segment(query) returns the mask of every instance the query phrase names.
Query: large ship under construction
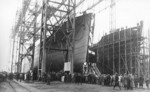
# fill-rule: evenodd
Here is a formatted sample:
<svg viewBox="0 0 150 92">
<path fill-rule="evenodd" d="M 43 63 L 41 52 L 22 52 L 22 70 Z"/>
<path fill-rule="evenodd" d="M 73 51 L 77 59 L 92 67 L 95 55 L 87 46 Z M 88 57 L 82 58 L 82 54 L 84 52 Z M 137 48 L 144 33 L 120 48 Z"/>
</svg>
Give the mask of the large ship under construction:
<svg viewBox="0 0 150 92">
<path fill-rule="evenodd" d="M 22 8 L 18 14 L 15 26 L 12 32 L 12 38 L 14 42 L 17 46 L 14 51 L 14 44 L 13 46 L 12 53 L 16 53 L 15 54 L 15 58 L 13 54 L 12 55 L 12 59 L 11 68 L 12 72 L 25 73 L 33 70 L 36 75 L 49 72 L 70 71 L 71 75 L 75 72 L 80 73 L 86 73 L 88 74 L 93 73 L 99 75 L 100 73 L 105 74 L 113 74 L 116 72 L 120 74 L 129 73 L 141 75 L 142 74 L 147 75 L 149 66 L 149 59 L 148 57 L 149 51 L 144 44 L 145 44 L 145 39 L 148 39 L 143 36 L 143 25 L 144 25 L 142 21 L 133 27 L 128 27 L 117 29 L 115 29 L 115 21 L 113 21 L 113 16 L 110 12 L 110 26 L 116 30 L 106 30 L 112 32 L 108 33 L 102 36 L 100 41 L 93 45 L 94 31 L 99 29 L 99 33 L 102 34 L 101 28 L 94 30 L 95 24 L 96 23 L 95 18 L 99 19 L 100 17 L 99 12 L 95 11 L 89 11 L 99 3 L 102 2 L 98 0 L 94 2 L 96 3 L 86 2 L 93 4 L 86 8 L 80 11 L 79 6 L 86 3 L 82 0 L 77 2 L 68 0 L 64 1 L 64 0 L 57 2 L 53 0 L 51 1 L 48 0 L 35 3 L 35 6 L 31 5 L 31 0 L 24 0 L 22 4 L 23 4 Z M 31 6 L 35 8 L 32 12 L 28 7 Z M 113 8 L 115 5 L 111 8 L 112 13 L 113 13 Z M 109 2 L 112 4 L 114 2 Z M 97 23 L 102 23 L 102 21 Z M 15 42 L 16 39 L 18 43 Z M 80 14 L 80 16 L 77 15 Z"/>
<path fill-rule="evenodd" d="M 138 26 L 127 28 L 122 28 L 118 29 L 113 32 L 109 34 L 105 34 L 98 43 L 94 45 L 91 49 L 96 52 L 97 59 L 96 57 L 97 62 L 96 63 L 101 73 L 106 74 L 113 74 L 117 72 L 117 73 L 122 74 L 127 73 L 138 74 L 138 75 L 142 74 L 146 74 L 148 72 L 144 71 L 147 68 L 148 71 L 148 68 L 145 64 L 148 57 L 147 56 L 145 53 L 141 53 L 144 51 L 146 52 L 147 51 L 143 48 L 142 47 L 144 43 L 143 43 L 145 38 L 142 35 L 143 27 L 143 23 L 141 20 L 141 22 L 136 25 Z M 140 69 L 138 68 L 139 66 L 140 68 Z"/>
<path fill-rule="evenodd" d="M 70 47 L 66 46 L 68 45 L 67 40 L 65 37 L 65 35 L 69 35 L 69 32 L 66 27 L 67 27 L 67 21 L 60 26 L 55 26 L 53 30 L 58 30 L 58 32 L 56 32 L 52 38 L 50 37 L 46 39 L 46 51 L 47 55 L 46 62 L 46 72 L 56 72 L 63 71 L 64 69 L 64 63 L 69 61 L 68 58 L 69 60 Z M 74 60 L 74 72 L 79 72 L 81 73 L 83 69 L 82 68 L 84 61 L 85 63 L 87 59 L 87 55 L 89 40 L 89 36 L 90 30 L 91 20 L 93 16 L 93 14 L 91 13 L 89 14 L 84 14 L 80 16 L 76 17 L 76 22 L 75 20 L 76 25 L 75 36 L 75 43 Z M 39 60 L 40 50 L 43 50 L 41 49 L 40 48 L 40 44 L 38 44 L 35 48 L 34 65 L 34 71 L 35 71 L 39 70 L 37 69 L 42 67 L 41 61 Z M 28 69 L 27 71 L 23 71 L 25 72 L 29 71 Z M 24 67 L 22 68 L 27 68 L 25 67 Z M 72 37 L 71 35 L 70 38 Z M 71 26 L 70 24 L 69 26 Z M 29 67 L 28 65 L 27 67 Z"/>
<path fill-rule="evenodd" d="M 117 85 L 123 92 L 126 90 L 134 90 L 149 91 L 150 73 L 150 13 L 148 13 L 150 9 L 150 0 L 9 0 L 9 3 L 3 0 L 1 9 L 3 13 L 1 14 L 3 18 L 0 22 L 4 22 L 1 29 L 2 30 L 1 45 L 3 45 L 0 49 L 2 56 L 0 56 L 0 92 L 20 92 L 18 91 L 25 92 L 27 91 L 32 92 L 69 92 L 110 92 L 115 91 Z"/>
<path fill-rule="evenodd" d="M 142 35 L 143 26 L 143 22 L 142 21 L 134 27 L 117 29 L 112 33 L 104 35 L 99 42 L 95 44 L 91 47 L 89 49 L 89 37 L 91 21 L 93 14 L 84 14 L 84 15 L 77 17 L 76 16 L 76 21 L 75 42 L 75 50 L 74 55 L 75 53 L 74 68 L 74 72 L 78 72 L 82 73 L 83 71 L 83 66 L 85 62 L 92 63 L 96 63 L 95 70 L 92 70 L 91 72 L 95 71 L 96 72 L 100 72 L 103 74 L 113 74 L 116 72 L 120 74 L 126 73 L 141 74 L 145 74 L 144 68 L 147 68 L 144 64 L 147 59 L 147 55 L 140 52 L 143 50 L 141 47 L 143 43 L 144 38 Z M 54 38 L 47 38 L 46 43 L 46 48 L 47 46 L 46 53 L 47 51 L 46 66 L 46 72 L 50 72 L 54 71 L 55 72 L 64 71 L 65 66 L 65 62 L 68 62 L 69 57 L 69 48 L 67 45 L 67 39 L 64 38 L 64 35 L 67 34 L 66 26 L 67 22 L 64 22 L 57 33 L 52 37 Z M 35 49 L 34 64 L 34 71 L 38 72 L 38 68 L 42 65 L 39 59 L 40 51 L 40 45 L 37 45 Z M 89 50 L 95 52 L 96 54 L 94 55 L 90 53 L 89 54 Z M 92 66 L 88 65 L 89 69 L 88 72 L 90 72 L 90 68 Z M 137 66 L 139 67 L 140 65 L 141 69 L 138 69 Z M 56 29 L 59 27 L 55 27 L 54 30 Z M 25 72 L 29 71 L 28 69 L 27 71 L 23 71 Z M 50 46 L 52 47 L 47 47 Z"/>
</svg>

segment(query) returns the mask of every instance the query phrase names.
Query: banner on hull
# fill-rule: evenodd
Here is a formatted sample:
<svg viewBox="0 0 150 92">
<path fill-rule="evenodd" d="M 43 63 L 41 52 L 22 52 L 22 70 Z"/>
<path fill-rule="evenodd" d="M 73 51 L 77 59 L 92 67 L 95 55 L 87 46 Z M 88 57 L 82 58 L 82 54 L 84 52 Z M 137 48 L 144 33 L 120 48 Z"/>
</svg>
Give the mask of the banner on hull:
<svg viewBox="0 0 150 92">
<path fill-rule="evenodd" d="M 71 67 L 71 62 L 65 62 L 64 65 L 64 71 L 70 71 L 71 69 L 70 65 Z"/>
</svg>

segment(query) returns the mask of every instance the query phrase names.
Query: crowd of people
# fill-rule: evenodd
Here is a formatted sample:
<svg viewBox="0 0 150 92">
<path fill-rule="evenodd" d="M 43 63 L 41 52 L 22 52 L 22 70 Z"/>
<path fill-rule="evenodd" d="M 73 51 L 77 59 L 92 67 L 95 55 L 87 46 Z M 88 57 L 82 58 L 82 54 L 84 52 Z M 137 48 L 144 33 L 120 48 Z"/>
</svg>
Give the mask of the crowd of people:
<svg viewBox="0 0 150 92">
<path fill-rule="evenodd" d="M 143 86 L 145 82 L 147 88 L 149 89 L 149 84 L 150 80 L 148 76 L 147 75 L 145 79 L 144 76 L 140 76 L 138 77 L 137 75 L 127 74 L 126 73 L 122 75 L 121 73 L 120 75 L 116 73 L 114 75 L 106 74 L 102 74 L 99 76 L 95 76 L 94 74 L 90 74 L 87 76 L 84 75 L 80 73 L 76 73 L 71 76 L 70 74 L 66 74 L 63 76 L 62 77 L 63 81 L 66 82 L 71 82 L 79 84 L 86 83 L 92 84 L 96 84 L 100 85 L 105 86 L 113 87 L 114 90 L 116 87 L 119 87 L 120 91 L 122 89 L 129 90 L 133 90 L 135 88 L 144 88 Z"/>
<path fill-rule="evenodd" d="M 108 75 L 104 74 L 101 74 L 103 75 L 99 76 L 98 80 L 98 84 L 108 86 L 113 86 L 114 90 L 116 88 L 114 87 L 119 87 L 119 89 L 125 88 L 123 89 L 128 90 L 130 90 L 128 89 L 133 90 L 133 88 L 143 88 L 144 81 L 146 84 L 146 86 L 149 90 L 149 80 L 148 75 L 145 79 L 143 76 L 138 77 L 137 75 L 127 74 L 125 73 L 124 75 L 120 74 L 120 75 L 116 73 L 116 74 L 112 75 L 106 74 Z"/>
<path fill-rule="evenodd" d="M 17 81 L 28 80 L 36 80 L 40 81 L 47 82 L 48 85 L 50 85 L 50 82 L 53 81 L 57 80 L 60 81 L 67 83 L 75 83 L 80 84 L 85 83 L 92 84 L 96 84 L 100 85 L 105 86 L 113 87 L 114 90 L 116 87 L 119 87 L 120 91 L 122 89 L 129 90 L 133 90 L 135 88 L 143 88 L 143 84 L 145 83 L 147 88 L 149 89 L 149 84 L 150 80 L 148 76 L 145 77 L 141 76 L 138 77 L 137 75 L 127 74 L 126 73 L 122 75 L 123 74 L 119 74 L 115 73 L 114 75 L 106 74 L 101 74 L 100 76 L 96 76 L 93 74 L 85 75 L 81 73 L 74 73 L 72 76 L 70 73 L 62 72 L 57 73 L 55 72 L 51 72 L 47 73 L 43 73 L 43 76 L 39 75 L 37 79 L 33 79 L 36 77 L 33 78 L 33 74 L 31 73 L 17 73 L 13 75 L 15 75 L 14 77 Z M 12 74 L 11 77 L 10 79 L 12 79 Z"/>
</svg>

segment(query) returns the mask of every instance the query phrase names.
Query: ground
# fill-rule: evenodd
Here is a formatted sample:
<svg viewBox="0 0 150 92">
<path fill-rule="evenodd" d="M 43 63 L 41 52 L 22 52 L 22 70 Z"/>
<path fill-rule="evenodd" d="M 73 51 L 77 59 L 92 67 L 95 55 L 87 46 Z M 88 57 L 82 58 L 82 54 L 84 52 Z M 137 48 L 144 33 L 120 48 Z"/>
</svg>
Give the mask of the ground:
<svg viewBox="0 0 150 92">
<path fill-rule="evenodd" d="M 79 84 L 68 83 L 56 82 L 58 81 L 53 82 L 49 85 L 46 84 L 41 82 L 21 82 L 13 80 L 14 81 L 7 80 L 9 81 L 3 82 L 1 82 L 0 85 L 0 92 L 150 92 L 150 90 L 146 89 L 147 88 L 143 89 L 139 89 L 129 90 L 123 90 L 125 89 L 119 90 L 119 89 L 117 86 L 116 89 L 113 90 L 113 87 L 109 87 L 93 84 L 81 84 L 83 85 Z"/>
</svg>

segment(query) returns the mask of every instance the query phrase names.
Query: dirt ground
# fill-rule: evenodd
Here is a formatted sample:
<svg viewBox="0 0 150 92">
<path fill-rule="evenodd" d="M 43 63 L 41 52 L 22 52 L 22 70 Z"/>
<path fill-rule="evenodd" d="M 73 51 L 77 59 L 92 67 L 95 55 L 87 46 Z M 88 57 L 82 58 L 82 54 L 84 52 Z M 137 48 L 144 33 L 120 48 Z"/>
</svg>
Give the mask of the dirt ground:
<svg viewBox="0 0 150 92">
<path fill-rule="evenodd" d="M 8 81 L 0 83 L 0 92 L 150 92 L 150 90 L 146 89 L 147 88 L 143 89 L 139 89 L 129 90 L 124 90 L 123 87 L 121 91 L 117 86 L 113 91 L 113 87 L 108 87 L 95 84 L 81 84 L 83 85 L 79 84 L 67 83 L 58 82 L 58 81 L 53 82 L 52 81 L 50 85 L 44 84 L 46 83 L 38 82 L 27 82 L 11 81 Z"/>
</svg>

